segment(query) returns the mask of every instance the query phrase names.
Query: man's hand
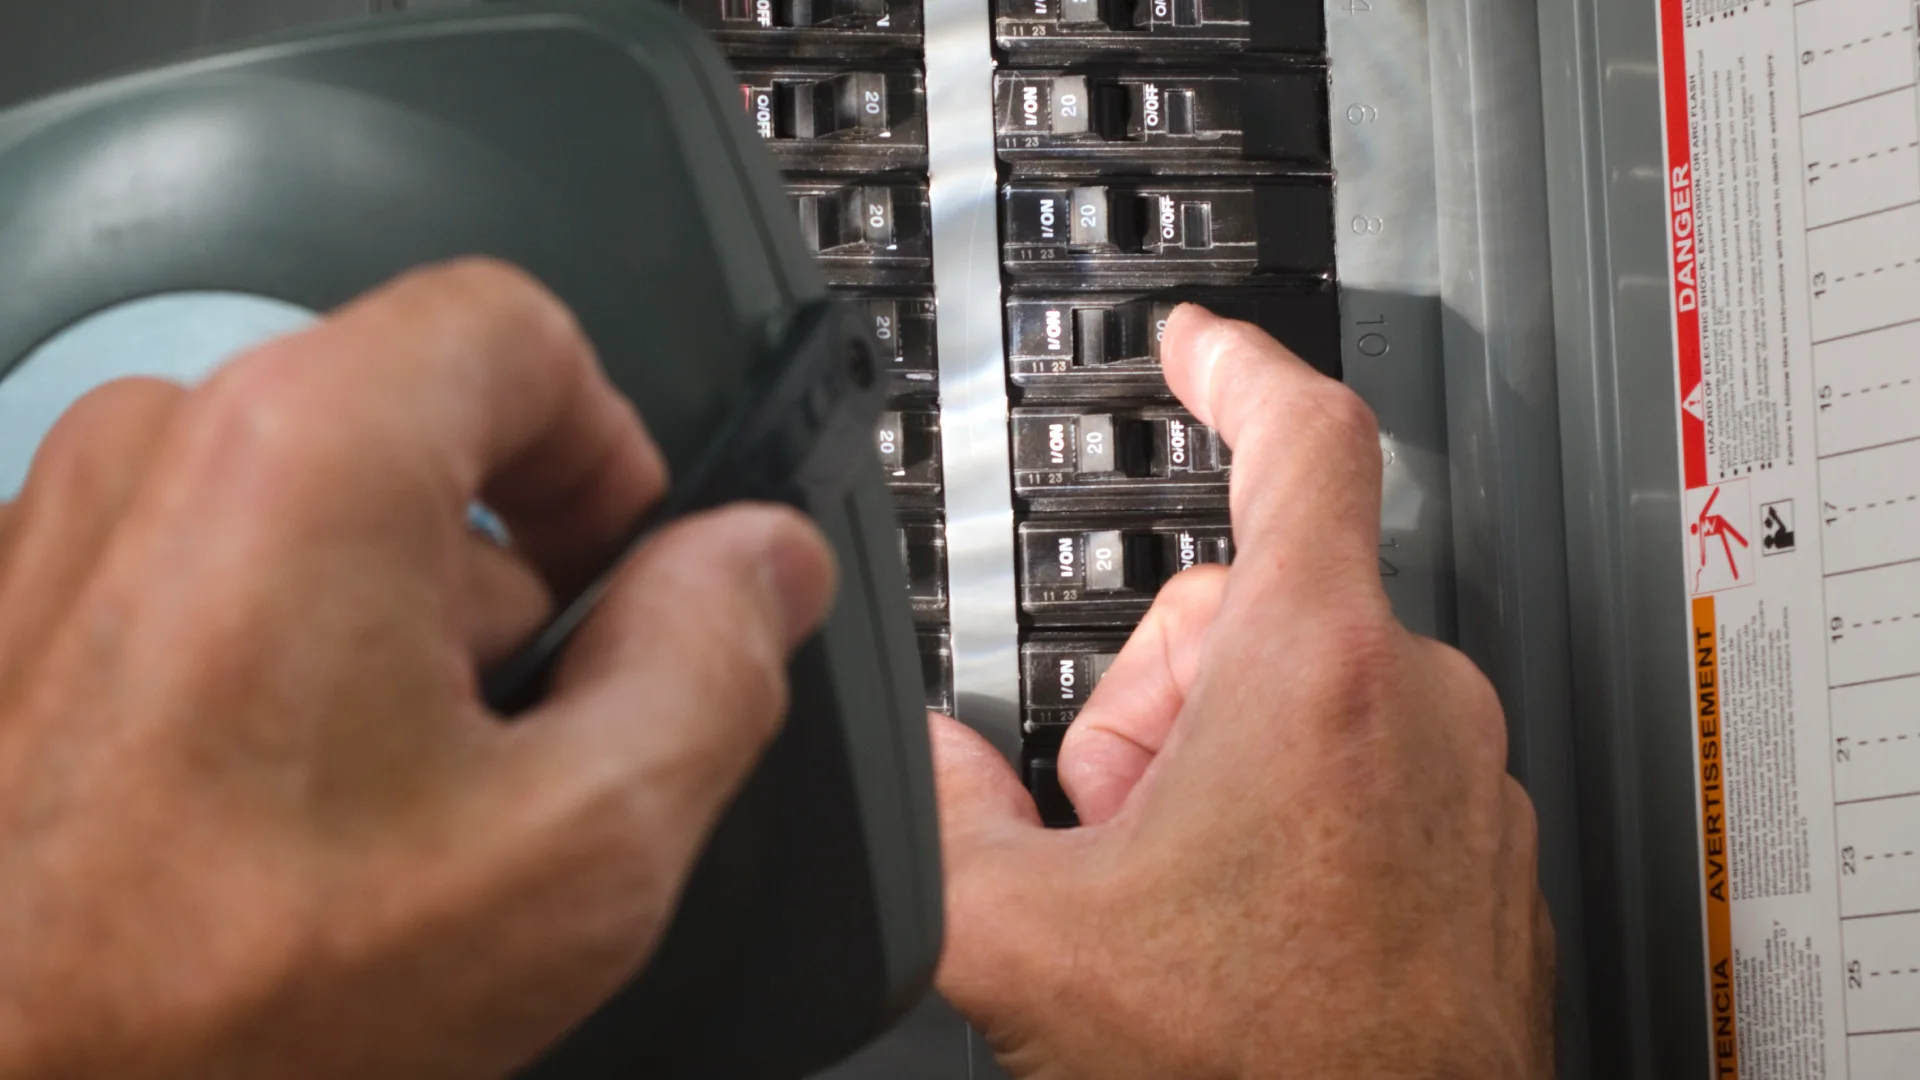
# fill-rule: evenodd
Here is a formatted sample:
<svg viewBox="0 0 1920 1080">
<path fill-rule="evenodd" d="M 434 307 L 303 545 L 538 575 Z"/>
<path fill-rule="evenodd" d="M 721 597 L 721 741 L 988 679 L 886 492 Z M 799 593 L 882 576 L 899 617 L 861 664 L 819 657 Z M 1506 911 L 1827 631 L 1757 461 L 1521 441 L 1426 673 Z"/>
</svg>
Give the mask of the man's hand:
<svg viewBox="0 0 1920 1080">
<path fill-rule="evenodd" d="M 1536 829 L 1528 797 L 1504 772 L 1507 739 L 1494 692 L 1460 654 L 1406 632 L 1393 618 L 1377 572 L 1382 457 L 1373 418 L 1351 392 L 1313 372 L 1257 329 L 1183 306 L 1168 325 L 1164 350 L 1169 380 L 1185 404 L 1234 448 L 1235 565 L 1191 570 L 1172 580 L 1070 730 L 1059 761 L 1063 782 L 1086 826 L 1074 832 L 1046 832 L 1015 776 L 982 740 L 951 720 L 935 719 L 949 880 L 950 946 L 940 979 L 945 994 L 986 1033 L 1015 1075 L 1050 1080 L 1172 1080 L 1267 1077 L 1498 1080 L 1549 1075 L 1552 934 L 1535 881 Z"/>
<path fill-rule="evenodd" d="M 661 458 L 560 304 L 516 271 L 471 262 L 407 277 L 309 331 L 254 351 L 193 392 L 154 382 L 115 383 L 77 405 L 44 444 L 18 504 L 0 509 L 0 1077 L 497 1076 L 524 1062 L 637 971 L 657 940 L 699 845 L 784 715 L 786 656 L 822 619 L 832 591 L 831 553 L 804 518 L 781 509 L 730 509 L 671 528 L 637 556 L 563 662 L 547 704 L 509 727 L 476 700 L 477 673 L 541 626 L 553 600 L 587 581 L 666 482 Z M 515 539 L 509 552 L 471 534 L 465 510 L 477 498 L 502 516 Z"/>
</svg>

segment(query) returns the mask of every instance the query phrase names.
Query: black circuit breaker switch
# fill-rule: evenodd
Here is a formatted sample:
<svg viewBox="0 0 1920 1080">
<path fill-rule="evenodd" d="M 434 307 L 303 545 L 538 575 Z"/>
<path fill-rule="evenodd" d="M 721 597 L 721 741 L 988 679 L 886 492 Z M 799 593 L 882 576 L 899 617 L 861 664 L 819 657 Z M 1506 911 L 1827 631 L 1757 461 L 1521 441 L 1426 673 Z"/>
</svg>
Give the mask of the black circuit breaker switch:
<svg viewBox="0 0 1920 1080">
<path fill-rule="evenodd" d="M 1003 49 L 1019 54 L 1082 54 L 1121 53 L 1142 56 L 1190 57 L 1226 53 L 1280 53 L 1307 56 L 1325 55 L 1326 27 L 1324 6 L 1314 0 L 994 0 L 996 38 Z"/>
<path fill-rule="evenodd" d="M 841 71 L 793 66 L 767 67 L 738 65 L 743 106 L 758 133 L 784 168 L 795 171 L 867 174 L 924 170 L 927 162 L 927 134 L 923 77 L 915 70 L 867 70 Z"/>
<path fill-rule="evenodd" d="M 1087 563 L 1085 570 L 1087 590 L 1093 593 L 1154 593 L 1169 576 L 1162 555 L 1162 546 L 1157 537 L 1117 530 L 1087 533 L 1085 538 Z"/>
<path fill-rule="evenodd" d="M 760 57 L 776 61 L 800 58 L 844 60 L 854 57 L 902 56 L 918 51 L 923 35 L 922 0 L 678 0 L 679 9 L 711 32 L 722 48 L 735 57 Z"/>
<path fill-rule="evenodd" d="M 851 72 L 822 77 L 790 76 L 772 81 L 775 104 L 775 136 L 779 138 L 813 140 L 844 134 L 876 135 L 889 129 L 888 95 L 885 75 L 875 72 Z"/>
<path fill-rule="evenodd" d="M 877 426 L 875 439 L 878 456 L 889 490 L 901 506 L 937 506 L 945 484 L 941 450 L 939 413 L 930 407 L 884 412 Z"/>
<path fill-rule="evenodd" d="M 996 136 L 999 155 L 1019 173 L 1039 175 L 1206 174 L 1233 175 L 1287 169 L 1315 175 L 1329 171 L 1331 157 L 1325 68 L 1263 73 L 1184 72 L 1141 68 L 1096 74 L 1033 70 L 1006 71 L 996 77 Z"/>
<path fill-rule="evenodd" d="M 1010 377 L 1030 400 L 1167 399 L 1170 395 L 1159 367 L 1159 343 L 1167 320 L 1180 301 L 1195 301 L 1226 317 L 1251 322 L 1261 327 L 1323 373 L 1337 379 L 1342 375 L 1338 294 L 1329 284 L 1301 289 L 1215 290 L 1189 289 L 1141 295 L 1068 293 L 1014 296 L 1006 303 Z"/>
<path fill-rule="evenodd" d="M 1028 763 L 1026 779 L 1043 823 L 1050 828 L 1072 828 L 1079 824 L 1077 814 L 1059 779 L 1057 761 L 1052 758 L 1038 758 Z"/>
<path fill-rule="evenodd" d="M 1141 362 L 1157 362 L 1159 328 L 1165 315 L 1157 315 L 1154 304 L 1142 301 L 1120 304 L 1110 307 L 1076 307 L 1072 309 L 1074 338 L 1070 349 L 1078 366 L 1090 367 Z"/>
<path fill-rule="evenodd" d="M 955 710 L 954 667 L 950 632 L 944 627 L 933 630 L 923 630 L 917 636 L 925 693 L 926 708 L 951 716 Z"/>
<path fill-rule="evenodd" d="M 1055 747 L 1114 663 L 1127 638 L 1116 635 L 1074 637 L 1039 637 L 1022 646 L 1023 732 L 1031 744 Z"/>
<path fill-rule="evenodd" d="M 1014 491 L 1034 510 L 1052 512 L 1073 510 L 1150 511 L 1167 514 L 1225 507 L 1230 491 L 1231 453 L 1216 432 L 1177 407 L 1157 406 L 1118 410 L 1109 406 L 1029 407 L 1014 408 L 1011 417 Z"/>
<path fill-rule="evenodd" d="M 797 27 L 830 27 L 838 25 L 860 25 L 878 21 L 888 14 L 888 0 L 781 0 L 780 6 L 784 8 L 785 25 Z"/>
<path fill-rule="evenodd" d="M 801 224 L 803 237 L 831 285 L 848 288 L 929 284 L 931 276 L 930 216 L 925 182 L 853 183 L 838 180 L 789 179 L 787 186 Z"/>
<path fill-rule="evenodd" d="M 856 295 L 852 298 L 866 322 L 878 347 L 880 363 L 891 375 L 891 394 L 896 398 L 936 397 L 938 389 L 938 367 L 934 301 L 928 296 L 901 297 Z"/>
<path fill-rule="evenodd" d="M 1025 615 L 1038 626 L 1131 626 L 1145 615 L 1160 587 L 1174 574 L 1200 564 L 1228 564 L 1232 557 L 1231 527 L 1223 514 L 1201 518 L 1144 518 L 1134 514 L 1092 519 L 1035 519 L 1019 525 L 1020 602 Z"/>
<path fill-rule="evenodd" d="M 1080 476 L 1096 476 L 1119 472 L 1119 456 L 1115 443 L 1115 420 L 1111 415 L 1088 414 L 1072 418 L 1076 433 L 1078 450 L 1074 473 Z"/>
<path fill-rule="evenodd" d="M 1008 273 L 1019 280 L 1100 285 L 1162 287 L 1172 284 L 1249 284 L 1283 275 L 1325 280 L 1334 268 L 1332 185 L 1328 180 L 1225 179 L 1210 181 L 1132 181 L 1080 186 L 1040 181 L 1015 181 L 1003 194 L 1003 257 Z"/>
<path fill-rule="evenodd" d="M 898 532 L 901 558 L 906 571 L 908 594 L 917 622 L 944 622 L 947 617 L 949 601 L 947 546 L 943 521 L 931 516 L 924 519 L 903 520 Z"/>
<path fill-rule="evenodd" d="M 864 246 L 885 248 L 893 244 L 893 191 L 883 187 L 868 188 L 849 185 L 799 195 L 795 200 L 803 232 L 812 250 L 820 254 L 828 254 L 844 248 Z"/>
<path fill-rule="evenodd" d="M 1109 190 L 1104 187 L 1073 188 L 1065 202 L 1069 208 L 1069 242 L 1072 247 L 1084 250 L 1095 250 L 1111 245 L 1122 246 L 1130 250 L 1137 250 L 1139 239 L 1137 230 L 1130 230 L 1123 234 L 1116 231 L 1116 222 L 1113 216 Z"/>
</svg>

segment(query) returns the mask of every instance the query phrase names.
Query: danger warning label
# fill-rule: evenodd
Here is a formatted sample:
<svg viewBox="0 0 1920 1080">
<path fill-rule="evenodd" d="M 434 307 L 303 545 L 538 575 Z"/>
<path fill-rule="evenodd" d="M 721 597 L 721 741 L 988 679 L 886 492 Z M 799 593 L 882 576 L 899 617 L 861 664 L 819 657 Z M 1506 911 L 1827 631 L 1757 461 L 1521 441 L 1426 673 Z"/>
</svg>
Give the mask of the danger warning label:
<svg viewBox="0 0 1920 1080">
<path fill-rule="evenodd" d="M 1717 1077 L 1756 1080 L 1911 1080 L 1920 1074 L 1920 712 L 1920 379 L 1920 9 L 1913 0 L 1645 0 L 1660 7 L 1667 202 L 1685 585 L 1697 781 L 1704 980 L 1711 1029 L 1702 1033 Z"/>
</svg>

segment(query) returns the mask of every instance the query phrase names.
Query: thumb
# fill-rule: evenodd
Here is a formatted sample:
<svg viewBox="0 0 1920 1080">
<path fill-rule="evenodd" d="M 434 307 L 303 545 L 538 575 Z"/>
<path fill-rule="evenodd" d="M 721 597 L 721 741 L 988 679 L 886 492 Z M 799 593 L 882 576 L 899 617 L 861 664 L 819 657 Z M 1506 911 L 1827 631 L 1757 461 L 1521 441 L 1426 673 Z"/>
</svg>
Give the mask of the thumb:
<svg viewBox="0 0 1920 1080">
<path fill-rule="evenodd" d="M 944 838 L 950 846 L 958 840 L 973 841 L 982 833 L 991 834 L 1012 829 L 1041 827 L 1041 820 L 1033 799 L 1000 752 L 976 731 L 957 721 L 934 712 L 930 717 L 940 814 Z"/>
<path fill-rule="evenodd" d="M 832 553 L 817 530 L 800 514 L 784 508 L 741 505 L 688 518 L 652 539 L 620 570 L 600 606 L 561 660 L 548 701 L 516 728 L 535 744 L 529 766 L 555 786 L 578 786 L 586 794 L 614 790 L 637 821 L 647 822 L 657 851 L 677 866 L 687 865 L 780 726 L 788 705 L 787 663 L 793 649 L 814 632 L 829 609 L 835 581 Z"/>
<path fill-rule="evenodd" d="M 940 992 L 978 1028 L 992 1034 L 998 1016 L 1020 1014 L 1019 996 L 1038 990 L 1049 947 L 1061 937 L 1048 931 L 1048 919 L 1075 909 L 1056 897 L 1073 879 L 1059 864 L 1071 837 L 1045 829 L 1033 800 L 1007 762 L 986 739 L 959 722 L 934 713 L 931 723 L 946 876 L 947 946 L 937 979 Z"/>
</svg>

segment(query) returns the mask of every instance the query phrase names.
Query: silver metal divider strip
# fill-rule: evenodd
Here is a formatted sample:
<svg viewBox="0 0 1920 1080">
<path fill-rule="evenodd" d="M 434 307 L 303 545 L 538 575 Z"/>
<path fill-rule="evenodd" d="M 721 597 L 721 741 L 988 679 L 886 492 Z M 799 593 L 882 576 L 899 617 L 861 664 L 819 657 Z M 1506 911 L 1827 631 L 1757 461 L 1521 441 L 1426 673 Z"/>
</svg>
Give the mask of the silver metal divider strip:
<svg viewBox="0 0 1920 1080">
<path fill-rule="evenodd" d="M 991 0 L 925 0 L 926 56 L 932 213 L 955 701 L 959 718 L 983 733 L 1012 760 L 1018 760 L 1021 744 L 1016 580 L 998 217 L 998 190 L 992 92 L 993 69 Z"/>
</svg>

